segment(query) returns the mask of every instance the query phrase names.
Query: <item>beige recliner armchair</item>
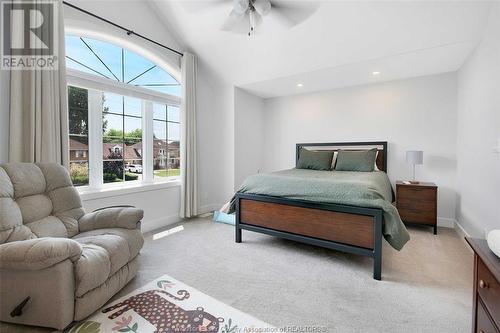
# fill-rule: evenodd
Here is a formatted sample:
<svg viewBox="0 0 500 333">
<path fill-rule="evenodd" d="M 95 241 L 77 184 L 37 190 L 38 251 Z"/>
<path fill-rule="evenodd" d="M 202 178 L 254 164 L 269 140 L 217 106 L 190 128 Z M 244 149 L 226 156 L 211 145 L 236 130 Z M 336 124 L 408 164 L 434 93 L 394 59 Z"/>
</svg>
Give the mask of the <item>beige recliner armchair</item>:
<svg viewBox="0 0 500 333">
<path fill-rule="evenodd" d="M 0 165 L 0 321 L 64 329 L 70 322 L 83 319 L 98 309 L 135 276 L 138 268 L 137 257 L 144 241 L 140 229 L 140 221 L 144 215 L 142 210 L 129 207 L 108 208 L 85 214 L 78 192 L 73 186 L 67 170 L 57 164 L 37 164 L 17 163 Z"/>
</svg>

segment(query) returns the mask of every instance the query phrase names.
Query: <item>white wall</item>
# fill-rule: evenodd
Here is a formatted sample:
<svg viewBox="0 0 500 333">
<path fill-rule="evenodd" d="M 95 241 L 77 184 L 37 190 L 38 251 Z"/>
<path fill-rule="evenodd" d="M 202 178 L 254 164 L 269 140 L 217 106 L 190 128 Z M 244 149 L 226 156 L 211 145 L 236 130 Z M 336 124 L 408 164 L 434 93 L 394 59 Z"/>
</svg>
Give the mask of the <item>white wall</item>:
<svg viewBox="0 0 500 333">
<path fill-rule="evenodd" d="M 180 199 L 180 186 L 174 186 L 169 188 L 153 189 L 146 190 L 138 188 L 121 194 L 112 193 L 82 194 L 83 207 L 89 212 L 102 207 L 117 205 L 131 205 L 144 210 L 144 217 L 142 221 L 142 231 L 147 232 L 164 226 L 173 223 L 180 221 L 179 215 Z"/>
<path fill-rule="evenodd" d="M 239 88 L 234 88 L 235 139 L 234 182 L 235 190 L 240 187 L 246 177 L 253 174 L 260 172 L 263 166 L 263 151 L 264 147 L 263 130 L 263 116 L 264 100 Z"/>
<path fill-rule="evenodd" d="M 9 116 L 10 84 L 10 72 L 4 70 L 0 70 L 0 163 L 5 163 L 8 161 L 9 139 Z"/>
<path fill-rule="evenodd" d="M 496 144 L 496 140 L 500 140 L 500 4 L 496 3 L 492 8 L 483 40 L 458 73 L 458 168 L 458 189 L 460 194 L 457 214 L 459 222 L 468 233 L 477 237 L 484 237 L 487 230 L 500 229 L 500 154 L 493 152 L 493 148 Z"/>
<path fill-rule="evenodd" d="M 424 166 L 417 166 L 417 176 L 419 180 L 436 182 L 439 186 L 438 210 L 439 224 L 452 226 L 455 216 L 456 189 L 456 108 L 457 94 L 455 73 L 444 74 L 390 82 L 287 97 L 274 98 L 265 100 L 264 109 L 264 170 L 269 171 L 294 167 L 295 159 L 295 144 L 301 142 L 384 141 L 388 141 L 388 174 L 392 181 L 411 178 L 410 168 L 405 161 L 405 150 L 424 150 Z"/>
<path fill-rule="evenodd" d="M 201 212 L 207 212 L 213 210 L 220 209 L 224 203 L 230 200 L 233 194 L 234 180 L 234 99 L 233 86 L 223 81 L 204 63 L 202 59 L 198 59 L 197 109 L 198 143 L 198 172 L 200 207 Z"/>
</svg>

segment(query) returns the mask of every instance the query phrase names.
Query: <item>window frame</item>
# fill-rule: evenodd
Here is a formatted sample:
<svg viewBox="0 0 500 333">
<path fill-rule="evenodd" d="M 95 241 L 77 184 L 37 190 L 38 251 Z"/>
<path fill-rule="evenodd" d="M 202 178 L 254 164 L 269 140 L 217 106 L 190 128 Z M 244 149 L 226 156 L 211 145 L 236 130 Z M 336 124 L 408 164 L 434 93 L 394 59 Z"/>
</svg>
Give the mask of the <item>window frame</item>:
<svg viewBox="0 0 500 333">
<path fill-rule="evenodd" d="M 124 188 L 132 186 L 145 185 L 156 183 L 166 183 L 179 180 L 181 176 L 171 176 L 164 179 L 155 179 L 153 172 L 153 117 L 153 103 L 158 103 L 179 108 L 181 113 L 181 98 L 177 96 L 158 92 L 146 88 L 135 86 L 101 77 L 67 67 L 66 72 L 67 86 L 72 86 L 88 89 L 88 142 L 89 184 L 81 186 L 82 191 L 97 190 L 112 188 Z M 103 144 L 102 121 L 103 108 L 102 97 L 105 92 L 140 99 L 142 108 L 142 155 L 143 167 L 142 180 L 131 181 L 116 183 L 103 183 Z M 182 145 L 182 137 L 179 145 Z"/>
</svg>

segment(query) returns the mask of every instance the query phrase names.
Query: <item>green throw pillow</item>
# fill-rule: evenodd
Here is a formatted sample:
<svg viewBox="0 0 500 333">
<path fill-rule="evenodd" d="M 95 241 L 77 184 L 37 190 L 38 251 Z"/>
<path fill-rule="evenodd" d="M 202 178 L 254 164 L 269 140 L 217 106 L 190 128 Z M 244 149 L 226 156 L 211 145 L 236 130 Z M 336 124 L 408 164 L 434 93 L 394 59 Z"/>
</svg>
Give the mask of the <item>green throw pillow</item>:
<svg viewBox="0 0 500 333">
<path fill-rule="evenodd" d="M 297 164 L 297 168 L 300 169 L 326 170 L 331 170 L 331 165 L 334 153 L 333 151 L 314 151 L 301 148 L 299 155 L 299 159 Z"/>
<path fill-rule="evenodd" d="M 374 170 L 374 166 L 377 153 L 377 147 L 369 150 L 355 151 L 343 150 L 339 150 L 336 163 L 335 170 L 340 171 L 353 171 L 370 172 Z"/>
</svg>

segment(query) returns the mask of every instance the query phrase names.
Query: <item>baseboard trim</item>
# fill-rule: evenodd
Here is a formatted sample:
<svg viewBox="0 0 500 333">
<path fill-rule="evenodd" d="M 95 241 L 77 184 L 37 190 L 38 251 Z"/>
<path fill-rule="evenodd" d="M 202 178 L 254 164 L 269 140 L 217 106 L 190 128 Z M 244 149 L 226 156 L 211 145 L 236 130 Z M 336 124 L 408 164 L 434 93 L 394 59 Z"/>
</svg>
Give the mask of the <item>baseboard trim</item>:
<svg viewBox="0 0 500 333">
<path fill-rule="evenodd" d="M 165 217 L 164 217 L 148 221 L 143 221 L 141 225 L 141 229 L 142 233 L 146 233 L 151 231 L 165 227 L 169 225 L 177 223 L 182 221 L 182 217 L 181 219 L 179 215 L 173 215 Z"/>
<path fill-rule="evenodd" d="M 147 233 L 154 230 L 163 228 L 170 225 L 184 221 L 180 216 L 176 214 L 148 221 L 143 221 L 141 225 L 141 229 L 142 233 Z M 208 204 L 210 205 L 205 205 L 199 208 L 199 215 L 210 213 L 221 208 L 223 206 L 220 204 Z"/>
<path fill-rule="evenodd" d="M 201 215 L 207 213 L 213 212 L 213 211 L 221 209 L 221 207 L 224 205 L 222 204 L 209 204 L 198 208 L 198 215 Z"/>
<path fill-rule="evenodd" d="M 462 239 L 466 237 L 470 237 L 470 235 L 457 220 L 455 223 L 455 229 L 457 233 Z"/>
<path fill-rule="evenodd" d="M 455 228 L 455 224 L 458 222 L 456 220 L 452 218 L 448 218 L 438 217 L 437 219 L 437 223 L 438 227 Z"/>
</svg>

